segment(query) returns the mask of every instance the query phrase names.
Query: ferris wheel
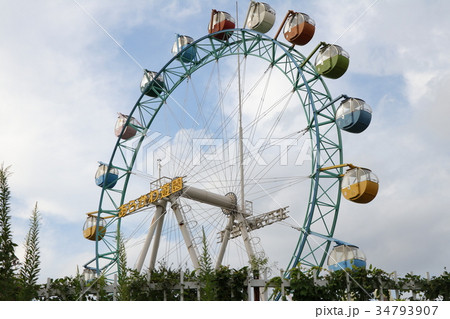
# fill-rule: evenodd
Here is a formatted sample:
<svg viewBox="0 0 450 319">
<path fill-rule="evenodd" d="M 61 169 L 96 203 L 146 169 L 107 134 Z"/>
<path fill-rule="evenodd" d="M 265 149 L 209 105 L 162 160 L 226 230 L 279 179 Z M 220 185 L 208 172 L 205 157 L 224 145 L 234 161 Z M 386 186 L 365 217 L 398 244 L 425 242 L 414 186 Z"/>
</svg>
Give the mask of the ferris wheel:
<svg viewBox="0 0 450 319">
<path fill-rule="evenodd" d="M 289 269 L 299 264 L 322 267 L 328 258 L 337 263 L 351 260 L 345 247 L 358 253 L 358 247 L 334 238 L 341 196 L 358 203 L 369 203 L 378 193 L 378 180 L 370 170 L 343 162 L 341 130 L 356 133 L 364 132 L 371 120 L 371 109 L 363 100 L 342 95 L 332 98 L 323 78 L 337 79 L 344 74 L 349 64 L 349 54 L 338 46 L 321 42 L 307 58 L 295 47 L 307 43 L 314 37 L 315 21 L 304 13 L 289 11 L 274 38 L 265 35 L 275 23 L 275 12 L 268 4 L 251 1 L 244 28 L 237 28 L 234 18 L 226 12 L 213 10 L 206 35 L 196 40 L 186 35 L 178 35 L 172 49 L 173 57 L 159 72 L 145 70 L 141 84 L 141 95 L 128 114 L 119 113 L 115 129 L 117 140 L 108 162 L 99 164 L 95 181 L 101 188 L 98 209 L 88 215 L 83 231 L 84 237 L 95 243 L 95 256 L 83 266 L 96 275 L 120 272 L 120 248 L 125 245 L 128 256 L 136 258 L 136 270 L 151 270 L 161 265 L 168 267 L 198 269 L 201 265 L 201 254 L 208 253 L 215 267 L 227 266 L 238 267 L 267 262 L 274 267 Z M 333 242 L 337 243 L 342 261 L 330 249 Z M 277 39 L 282 31 L 287 42 Z M 309 60 L 319 50 L 314 64 Z"/>
</svg>

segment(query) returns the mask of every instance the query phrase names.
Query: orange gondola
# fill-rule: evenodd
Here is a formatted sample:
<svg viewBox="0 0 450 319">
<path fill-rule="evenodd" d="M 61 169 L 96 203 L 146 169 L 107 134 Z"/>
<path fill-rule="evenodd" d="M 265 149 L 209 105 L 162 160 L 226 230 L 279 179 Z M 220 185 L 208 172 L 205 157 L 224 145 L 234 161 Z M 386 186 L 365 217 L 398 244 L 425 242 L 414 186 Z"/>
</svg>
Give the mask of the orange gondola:
<svg viewBox="0 0 450 319">
<path fill-rule="evenodd" d="M 304 13 L 290 11 L 288 14 L 287 20 L 284 27 L 284 35 L 286 40 L 296 45 L 305 45 L 311 40 L 314 35 L 315 31 L 315 24 L 314 20 Z"/>
<path fill-rule="evenodd" d="M 210 22 L 208 26 L 208 32 L 211 34 L 217 32 L 236 28 L 235 21 L 233 17 L 229 13 L 222 11 L 212 10 Z M 218 34 L 215 34 L 214 37 L 220 40 L 226 40 L 234 33 L 231 31 L 222 33 Z"/>
</svg>

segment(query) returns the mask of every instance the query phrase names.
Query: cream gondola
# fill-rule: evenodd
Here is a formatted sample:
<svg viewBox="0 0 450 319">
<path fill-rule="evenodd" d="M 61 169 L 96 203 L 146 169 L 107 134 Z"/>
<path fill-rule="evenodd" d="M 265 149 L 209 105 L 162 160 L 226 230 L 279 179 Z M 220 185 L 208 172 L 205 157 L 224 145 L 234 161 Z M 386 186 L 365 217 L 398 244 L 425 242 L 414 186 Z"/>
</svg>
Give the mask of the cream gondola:
<svg viewBox="0 0 450 319">
<path fill-rule="evenodd" d="M 234 18 L 228 13 L 223 11 L 212 10 L 210 22 L 208 26 L 208 31 L 210 34 L 221 31 L 232 29 L 236 26 Z M 231 31 L 214 35 L 214 37 L 220 40 L 227 40 L 231 36 L 233 32 Z"/>
<path fill-rule="evenodd" d="M 196 47 L 191 45 L 194 41 L 194 39 L 188 36 L 184 35 L 177 35 L 177 39 L 174 44 L 172 48 L 172 53 L 174 56 L 178 56 L 178 60 L 179 60 L 186 63 L 195 61 L 196 55 L 197 52 Z"/>
<path fill-rule="evenodd" d="M 144 73 L 140 86 L 141 92 L 148 96 L 152 97 L 156 97 L 160 94 L 162 93 L 165 88 L 164 80 L 162 76 L 162 75 L 157 76 L 157 73 L 153 71 L 145 70 Z"/>
<path fill-rule="evenodd" d="M 367 203 L 373 200 L 376 196 L 378 192 L 379 184 L 378 178 L 371 170 L 364 168 L 357 167 L 353 167 L 346 172 L 343 177 L 341 187 L 341 191 L 344 197 L 348 200 L 358 203 Z"/>
<path fill-rule="evenodd" d="M 351 245 L 342 244 L 338 244 L 333 248 L 328 257 L 328 266 L 329 270 L 334 271 L 350 269 L 357 268 L 366 268 L 366 257 L 364 253 L 357 246 Z"/>
<path fill-rule="evenodd" d="M 257 2 L 251 1 L 247 16 L 246 25 L 248 28 L 254 30 L 258 32 L 265 33 L 269 31 L 273 26 L 275 22 L 276 14 L 275 10 L 269 5 L 265 3 L 261 2 Z"/>
<path fill-rule="evenodd" d="M 321 48 L 316 58 L 315 62 L 315 66 L 318 73 L 328 78 L 336 79 L 340 77 L 345 73 L 348 68 L 349 64 L 349 55 L 343 48 L 337 45 L 329 44 Z"/>
<path fill-rule="evenodd" d="M 339 128 L 346 131 L 353 133 L 360 133 L 364 131 L 369 125 L 371 121 L 372 117 L 372 112 L 371 108 L 364 100 L 356 98 L 348 98 L 343 101 L 338 108 L 335 115 L 336 123 Z"/>
<path fill-rule="evenodd" d="M 83 235 L 86 239 L 94 241 L 96 241 L 98 234 L 98 240 L 104 239 L 103 238 L 106 232 L 106 223 L 105 219 L 94 216 L 89 215 L 87 218 L 83 228 Z"/>
</svg>

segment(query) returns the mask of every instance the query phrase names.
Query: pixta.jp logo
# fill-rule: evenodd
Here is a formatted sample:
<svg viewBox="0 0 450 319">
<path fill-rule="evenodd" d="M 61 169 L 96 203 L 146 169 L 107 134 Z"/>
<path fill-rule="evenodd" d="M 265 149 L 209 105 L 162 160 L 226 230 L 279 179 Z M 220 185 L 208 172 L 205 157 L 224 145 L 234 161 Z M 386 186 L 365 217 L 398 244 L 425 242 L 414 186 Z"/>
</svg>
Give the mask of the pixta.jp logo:
<svg viewBox="0 0 450 319">
<path fill-rule="evenodd" d="M 306 162 L 311 160 L 311 139 L 305 137 L 298 139 L 276 139 L 278 138 L 252 140 L 245 138 L 241 142 L 237 139 L 207 138 L 175 138 L 156 132 L 152 132 L 146 138 L 141 146 L 140 150 L 135 162 L 135 170 L 151 175 L 157 175 L 159 166 L 164 166 L 169 164 L 175 166 L 182 163 L 186 167 L 205 166 L 209 164 L 221 162 L 229 166 L 235 166 L 240 165 L 240 150 L 242 149 L 244 166 L 253 165 L 264 167 L 278 165 L 283 166 L 293 165 L 300 166 Z"/>
</svg>

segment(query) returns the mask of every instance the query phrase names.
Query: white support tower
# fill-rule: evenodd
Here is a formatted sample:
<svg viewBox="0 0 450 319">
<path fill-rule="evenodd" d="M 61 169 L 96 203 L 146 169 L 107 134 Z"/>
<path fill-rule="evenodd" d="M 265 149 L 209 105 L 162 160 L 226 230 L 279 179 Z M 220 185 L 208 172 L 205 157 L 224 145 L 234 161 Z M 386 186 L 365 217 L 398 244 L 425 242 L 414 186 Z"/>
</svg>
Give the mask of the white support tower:
<svg viewBox="0 0 450 319">
<path fill-rule="evenodd" d="M 171 203 L 171 207 L 175 215 L 181 232 L 187 248 L 192 262 L 195 269 L 199 269 L 200 267 L 197 250 L 192 240 L 190 232 L 187 226 L 187 222 L 184 218 L 181 208 L 180 202 L 178 197 L 173 197 L 170 199 Z"/>
<path fill-rule="evenodd" d="M 153 247 L 151 257 L 156 256 L 159 244 L 159 240 L 161 233 L 162 226 L 163 224 L 164 216 L 166 212 L 167 200 L 161 200 L 156 203 L 156 210 L 149 229 L 147 235 L 146 240 L 140 254 L 137 264 L 136 268 L 139 273 L 142 268 L 144 262 L 155 233 L 155 230 L 157 230 L 157 235 Z M 150 264 L 150 269 L 153 269 L 151 265 Z M 154 262 L 153 265 L 154 268 Z"/>
</svg>

